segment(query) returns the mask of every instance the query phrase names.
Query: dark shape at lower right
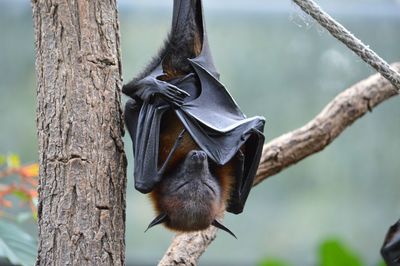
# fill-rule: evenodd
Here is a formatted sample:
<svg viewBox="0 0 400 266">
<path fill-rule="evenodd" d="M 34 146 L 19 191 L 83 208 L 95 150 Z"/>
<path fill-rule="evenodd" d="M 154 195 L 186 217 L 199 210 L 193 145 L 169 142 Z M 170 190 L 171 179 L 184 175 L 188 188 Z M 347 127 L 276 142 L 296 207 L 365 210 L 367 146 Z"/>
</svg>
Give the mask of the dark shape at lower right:
<svg viewBox="0 0 400 266">
<path fill-rule="evenodd" d="M 388 266 L 400 266 L 400 219 L 399 221 L 390 227 L 385 238 L 385 240 L 381 249 L 381 253 L 385 261 Z"/>
</svg>

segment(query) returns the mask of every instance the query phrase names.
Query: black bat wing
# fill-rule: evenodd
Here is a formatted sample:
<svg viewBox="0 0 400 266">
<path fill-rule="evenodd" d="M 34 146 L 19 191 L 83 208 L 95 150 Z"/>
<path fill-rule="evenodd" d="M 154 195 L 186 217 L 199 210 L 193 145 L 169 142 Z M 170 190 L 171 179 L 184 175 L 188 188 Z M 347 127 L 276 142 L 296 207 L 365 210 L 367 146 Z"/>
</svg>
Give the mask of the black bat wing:
<svg viewBox="0 0 400 266">
<path fill-rule="evenodd" d="M 135 160 L 134 165 L 135 188 L 141 192 L 146 193 L 150 192 L 159 181 L 160 181 L 161 177 L 158 173 L 158 166 L 159 136 L 161 119 L 164 112 L 168 110 L 169 106 L 159 101 L 156 103 L 150 104 L 145 102 L 143 103 L 138 103 L 137 101 L 130 99 L 125 106 L 125 122 L 132 140 L 133 146 L 133 152 Z"/>
</svg>

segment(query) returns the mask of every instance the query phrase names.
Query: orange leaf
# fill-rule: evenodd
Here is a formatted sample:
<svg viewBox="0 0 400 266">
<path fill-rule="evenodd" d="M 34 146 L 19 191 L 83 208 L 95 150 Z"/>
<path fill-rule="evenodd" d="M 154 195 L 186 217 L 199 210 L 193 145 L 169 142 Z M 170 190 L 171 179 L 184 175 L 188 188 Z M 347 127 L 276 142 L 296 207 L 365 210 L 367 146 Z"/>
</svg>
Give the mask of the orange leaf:
<svg viewBox="0 0 400 266">
<path fill-rule="evenodd" d="M 23 177 L 37 177 L 39 174 L 39 164 L 35 163 L 30 165 L 29 165 L 19 168 L 19 174 Z"/>
</svg>

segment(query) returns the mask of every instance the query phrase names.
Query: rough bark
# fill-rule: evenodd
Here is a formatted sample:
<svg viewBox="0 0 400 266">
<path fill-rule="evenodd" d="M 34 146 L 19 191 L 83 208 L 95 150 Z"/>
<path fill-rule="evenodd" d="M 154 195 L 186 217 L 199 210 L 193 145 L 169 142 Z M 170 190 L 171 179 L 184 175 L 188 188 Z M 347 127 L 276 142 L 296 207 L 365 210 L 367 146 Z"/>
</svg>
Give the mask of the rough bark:
<svg viewBox="0 0 400 266">
<path fill-rule="evenodd" d="M 175 236 L 172 243 L 162 259 L 158 265 L 159 266 L 184 266 L 189 265 L 193 266 L 196 265 L 199 258 L 204 252 L 207 246 L 216 238 L 217 229 L 212 226 L 207 229 L 208 230 L 191 233 L 180 233 Z M 203 247 L 205 248 L 198 248 Z"/>
<path fill-rule="evenodd" d="M 36 67 L 38 87 L 37 94 L 37 118 L 40 168 L 38 213 L 39 225 L 39 245 L 36 265 L 125 265 L 124 257 L 126 162 L 121 136 L 124 132 L 120 102 L 121 73 L 120 56 L 119 27 L 115 0 L 106 1 L 62 0 L 32 0 L 36 53 Z"/>
<path fill-rule="evenodd" d="M 379 104 L 390 98 L 399 94 L 399 92 L 388 80 L 377 74 L 375 74 L 367 79 L 357 83 L 340 94 L 334 99 L 323 109 L 321 113 L 304 126 L 277 138 L 264 145 L 262 156 L 254 184 L 254 186 L 258 184 L 267 178 L 278 173 L 284 169 L 323 149 L 335 139 L 348 127 Z M 204 232 L 192 234 L 180 234 L 175 237 L 159 265 L 196 265 L 200 257 L 216 237 L 217 230 L 210 228 Z M 400 71 L 400 62 L 392 65 L 395 70 Z"/>
</svg>

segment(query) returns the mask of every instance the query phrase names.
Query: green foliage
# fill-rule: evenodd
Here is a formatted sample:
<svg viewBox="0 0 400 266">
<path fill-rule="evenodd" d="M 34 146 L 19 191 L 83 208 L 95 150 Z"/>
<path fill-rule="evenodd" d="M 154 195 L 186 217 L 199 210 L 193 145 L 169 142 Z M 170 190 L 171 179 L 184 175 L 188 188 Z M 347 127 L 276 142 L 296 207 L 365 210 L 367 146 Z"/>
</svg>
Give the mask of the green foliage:
<svg viewBox="0 0 400 266">
<path fill-rule="evenodd" d="M 360 266 L 364 265 L 362 261 L 358 255 L 352 250 L 347 247 L 341 242 L 335 239 L 328 239 L 321 244 L 319 248 L 319 266 L 339 266 L 337 265 L 345 266 Z"/>
<path fill-rule="evenodd" d="M 27 193 L 21 190 L 20 190 L 17 189 L 12 192 L 12 195 L 16 196 L 18 199 L 24 202 L 28 202 L 31 201 L 31 196 L 30 198 L 28 194 L 27 196 Z"/>
<path fill-rule="evenodd" d="M 282 261 L 282 260 L 277 259 L 273 259 L 269 258 L 264 260 L 259 263 L 258 262 L 258 266 L 287 266 L 290 264 L 286 264 L 288 263 Z"/>
<path fill-rule="evenodd" d="M 35 202 L 37 199 L 37 186 L 38 166 L 36 163 L 25 165 L 21 165 L 21 161 L 19 156 L 15 154 L 4 155 L 0 154 L 0 244 L 0 257 L 8 259 L 12 264 L 25 266 L 26 265 L 34 265 L 37 250 L 36 245 L 36 240 L 31 236 L 19 228 L 18 224 L 33 222 L 37 215 Z M 17 202 L 23 204 L 16 204 Z"/>
<path fill-rule="evenodd" d="M 5 257 L 13 264 L 25 266 L 29 266 L 34 265 L 35 260 L 36 256 L 36 243 L 34 239 L 29 235 L 23 231 L 18 227 L 10 223 L 0 220 L 0 257 Z"/>
</svg>

